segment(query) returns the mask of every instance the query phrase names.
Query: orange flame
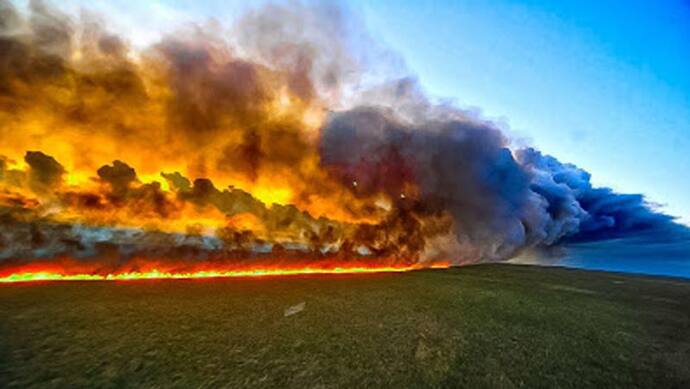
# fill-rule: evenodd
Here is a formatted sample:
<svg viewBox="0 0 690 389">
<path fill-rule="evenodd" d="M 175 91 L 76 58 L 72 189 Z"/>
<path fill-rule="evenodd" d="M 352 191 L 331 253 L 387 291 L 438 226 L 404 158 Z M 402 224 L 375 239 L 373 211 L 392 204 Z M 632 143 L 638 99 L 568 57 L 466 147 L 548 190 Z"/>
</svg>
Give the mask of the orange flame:
<svg viewBox="0 0 690 389">
<path fill-rule="evenodd" d="M 450 267 L 449 263 L 442 262 L 427 266 L 418 264 L 410 265 L 393 265 L 389 266 L 358 264 L 350 265 L 346 264 L 335 266 L 324 265 L 320 266 L 316 265 L 299 267 L 280 267 L 262 266 L 233 269 L 201 270 L 186 272 L 171 272 L 154 269 L 146 271 L 132 271 L 103 274 L 77 273 L 70 273 L 55 268 L 47 267 L 43 269 L 37 268 L 22 270 L 0 277 L 0 283 L 11 283 L 45 281 L 121 281 L 171 279 L 194 279 L 256 277 L 314 275 L 362 274 L 383 273 L 400 273 L 427 268 L 434 269 L 444 269 Z"/>
</svg>

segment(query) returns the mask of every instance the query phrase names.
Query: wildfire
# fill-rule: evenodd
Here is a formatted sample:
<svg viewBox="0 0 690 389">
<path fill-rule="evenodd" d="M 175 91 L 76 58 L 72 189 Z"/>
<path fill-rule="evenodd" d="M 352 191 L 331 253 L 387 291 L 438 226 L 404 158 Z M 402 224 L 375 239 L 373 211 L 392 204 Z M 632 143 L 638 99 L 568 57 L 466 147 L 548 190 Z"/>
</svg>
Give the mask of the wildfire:
<svg viewBox="0 0 690 389">
<path fill-rule="evenodd" d="M 291 268 L 269 267 L 260 267 L 230 270 L 204 270 L 188 272 L 168 272 L 155 269 L 143 272 L 127 272 L 108 274 L 67 274 L 49 270 L 40 270 L 14 273 L 0 278 L 0 283 L 34 282 L 39 281 L 120 281 L 166 279 L 196 279 L 219 278 L 256 277 L 311 275 L 365 274 L 378 273 L 397 273 L 423 269 L 422 265 L 417 264 L 405 266 L 394 265 L 390 266 L 366 266 L 362 265 L 350 266 L 318 267 L 299 267 Z M 426 268 L 438 269 L 449 268 L 449 263 L 438 263 Z"/>
<path fill-rule="evenodd" d="M 284 22 L 273 9 L 254 22 L 252 18 L 239 22 L 247 31 L 248 41 L 224 41 L 211 30 L 167 35 L 148 47 L 130 46 L 126 40 L 99 23 L 74 21 L 56 9 L 36 3 L 24 12 L 0 1 L 0 62 L 8 64 L 0 69 L 0 282 L 91 280 L 180 279 L 401 272 L 427 267 L 437 258 L 449 257 L 426 243 L 428 238 L 453 234 L 451 213 L 436 205 L 428 206 L 420 201 L 414 170 L 396 147 L 382 147 L 371 155 L 382 162 L 374 167 L 366 157 L 359 164 L 341 163 L 325 154 L 328 126 L 351 77 L 344 43 L 321 48 L 321 32 L 311 36 L 301 29 L 299 35 L 264 46 L 255 27 Z M 291 15 L 293 6 L 280 11 Z"/>
<path fill-rule="evenodd" d="M 77 19 L 41 0 L 22 7 L 0 0 L 0 282 L 43 280 L 107 280 L 232 277 L 308 274 L 402 272 L 449 258 L 454 264 L 504 260 L 532 250 L 547 252 L 561 244 L 623 238 L 644 233 L 687 236 L 688 230 L 638 196 L 593 186 L 590 173 L 528 147 L 520 149 L 491 119 L 427 97 L 415 77 L 406 76 L 396 56 L 364 37 L 339 9 L 301 3 L 271 4 L 238 16 L 232 25 L 187 22 L 148 45 L 134 44 L 112 27 L 121 25 L 83 11 Z M 73 264 L 61 267 L 67 257 Z"/>
</svg>

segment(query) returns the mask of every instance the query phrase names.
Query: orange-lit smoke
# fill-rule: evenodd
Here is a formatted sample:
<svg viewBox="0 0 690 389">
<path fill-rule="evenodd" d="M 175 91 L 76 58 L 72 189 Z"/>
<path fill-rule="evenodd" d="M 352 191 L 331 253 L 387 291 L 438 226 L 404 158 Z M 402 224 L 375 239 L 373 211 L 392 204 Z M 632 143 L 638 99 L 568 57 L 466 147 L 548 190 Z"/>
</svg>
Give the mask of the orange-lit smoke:
<svg viewBox="0 0 690 389">
<path fill-rule="evenodd" d="M 265 12 L 251 12 L 238 22 L 240 44 L 231 44 L 213 31 L 199 27 L 184 28 L 147 48 L 136 49 L 94 17 L 84 16 L 78 22 L 39 0 L 30 2 L 27 16 L 4 0 L 0 0 L 0 231 L 0 268 L 7 274 L 3 280 L 43 278 L 171 278 L 205 276 L 409 270 L 418 267 L 426 231 L 450 231 L 449 217 L 439 214 L 422 221 L 412 214 L 413 203 L 384 192 L 358 191 L 356 181 L 345 183 L 323 166 L 318 144 L 331 103 L 340 96 L 343 80 L 356 67 L 339 38 L 338 19 L 316 20 L 330 29 L 329 42 L 322 42 L 319 34 L 289 31 L 276 35 L 267 26 L 284 28 L 284 20 L 302 17 L 300 13 L 317 11 L 276 6 Z M 329 266 L 313 267 L 303 260 L 319 261 L 336 258 Z M 183 272 L 170 269 L 171 265 L 187 267 Z M 415 193 L 412 183 L 405 190 Z M 43 268 L 30 270 L 38 262 Z"/>
</svg>

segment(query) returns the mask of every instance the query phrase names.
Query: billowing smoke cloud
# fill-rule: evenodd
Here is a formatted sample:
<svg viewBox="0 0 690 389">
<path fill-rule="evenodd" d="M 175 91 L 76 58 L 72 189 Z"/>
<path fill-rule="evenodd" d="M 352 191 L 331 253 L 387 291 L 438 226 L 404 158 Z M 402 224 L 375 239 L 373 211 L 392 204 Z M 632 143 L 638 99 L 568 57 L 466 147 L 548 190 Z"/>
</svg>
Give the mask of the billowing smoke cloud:
<svg viewBox="0 0 690 389">
<path fill-rule="evenodd" d="M 496 258 L 506 257 L 528 242 L 531 215 L 529 183 L 527 174 L 513 158 L 500 131 L 486 124 L 456 120 L 404 124 L 377 108 L 358 108 L 334 116 L 324 130 L 322 141 L 322 161 L 333 173 L 342 177 L 344 183 L 356 182 L 358 190 L 364 193 L 383 191 L 401 203 L 412 202 L 415 213 L 422 217 L 448 210 L 453 217 L 460 242 L 470 240 L 477 243 L 479 257 Z"/>
<path fill-rule="evenodd" d="M 248 12 L 230 29 L 232 37 L 225 40 L 217 27 L 188 26 L 147 48 L 138 51 L 87 12 L 78 22 L 42 1 L 31 1 L 26 16 L 5 0 L 0 0 L 0 197 L 0 259 L 5 267 L 41 261 L 90 263 L 89 271 L 129 270 L 162 260 L 198 266 L 252 260 L 286 261 L 376 259 L 399 263 L 468 262 L 504 260 L 529 252 L 555 253 L 564 247 L 625 240 L 653 242 L 689 242 L 688 230 L 647 202 L 642 195 L 617 194 L 610 189 L 592 187 L 589 173 L 530 148 L 515 149 L 498 125 L 448 104 L 438 104 L 426 97 L 412 77 L 401 77 L 401 62 L 370 40 L 346 10 L 335 5 L 274 4 Z"/>
<path fill-rule="evenodd" d="M 543 155 L 538 151 L 531 148 L 517 151 L 517 160 L 535 176 L 531 188 L 548 201 L 551 218 L 557 223 L 574 227 L 562 240 L 570 243 L 638 237 L 655 233 L 658 238 L 677 239 L 688 232 L 684 226 L 675 223 L 672 217 L 656 210 L 653 205 L 646 202 L 644 196 L 637 194 L 619 194 L 608 188 L 598 188 L 591 186 L 589 173 L 571 164 L 564 164 L 552 157 Z"/>
<path fill-rule="evenodd" d="M 329 171 L 340 178 L 344 184 L 356 183 L 356 193 L 384 192 L 392 197 L 401 196 L 400 202 L 412 203 L 415 216 L 421 219 L 445 211 L 453 215 L 455 236 L 462 247 L 454 255 L 460 258 L 469 254 L 471 259 L 498 260 L 513 257 L 528 249 L 544 249 L 569 244 L 616 239 L 637 239 L 641 237 L 653 241 L 671 241 L 684 240 L 687 248 L 690 241 L 689 229 L 674 222 L 674 218 L 657 210 L 639 194 L 619 194 L 608 188 L 594 188 L 590 182 L 590 174 L 570 164 L 565 164 L 532 148 L 511 150 L 502 132 L 492 123 L 475 118 L 460 110 L 449 107 L 435 106 L 423 98 L 410 80 L 404 80 L 390 89 L 388 93 L 404 103 L 392 106 L 371 105 L 333 114 L 323 130 L 321 141 L 322 162 Z"/>
</svg>

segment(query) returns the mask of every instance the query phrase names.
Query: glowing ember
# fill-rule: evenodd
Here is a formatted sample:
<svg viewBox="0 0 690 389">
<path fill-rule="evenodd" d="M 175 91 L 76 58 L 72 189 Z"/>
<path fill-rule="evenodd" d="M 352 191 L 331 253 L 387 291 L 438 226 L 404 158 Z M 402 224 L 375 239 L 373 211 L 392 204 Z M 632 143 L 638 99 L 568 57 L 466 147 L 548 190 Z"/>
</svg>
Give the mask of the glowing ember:
<svg viewBox="0 0 690 389">
<path fill-rule="evenodd" d="M 154 269 L 146 272 L 128 272 L 109 274 L 66 274 L 49 270 L 43 271 L 16 272 L 0 278 L 0 283 L 32 282 L 39 281 L 114 281 L 137 280 L 166 279 L 194 279 L 219 278 L 284 276 L 309 275 L 356 274 L 379 273 L 389 273 L 406 272 L 425 268 L 419 265 L 410 266 L 386 266 L 378 267 L 374 266 L 332 267 L 328 268 L 324 267 L 278 268 L 263 267 L 229 270 L 206 270 L 191 272 L 165 272 Z M 426 268 L 439 269 L 449 267 L 448 263 L 440 263 Z"/>
</svg>

